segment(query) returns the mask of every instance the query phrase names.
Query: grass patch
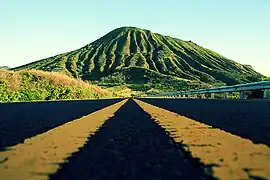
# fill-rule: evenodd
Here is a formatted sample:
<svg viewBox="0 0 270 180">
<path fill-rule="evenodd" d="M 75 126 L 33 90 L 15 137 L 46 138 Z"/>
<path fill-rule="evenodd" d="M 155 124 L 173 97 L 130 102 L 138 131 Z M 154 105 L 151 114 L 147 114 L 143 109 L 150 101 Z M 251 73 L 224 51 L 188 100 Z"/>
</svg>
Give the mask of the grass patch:
<svg viewBox="0 0 270 180">
<path fill-rule="evenodd" d="M 110 75 L 104 77 L 99 81 L 95 82 L 99 85 L 105 87 L 110 87 L 122 85 L 134 91 L 138 91 L 142 92 L 146 94 L 151 94 L 152 92 L 157 93 L 167 92 L 174 91 L 181 91 L 193 89 L 209 88 L 214 86 L 206 83 L 203 83 L 199 81 L 193 81 L 168 75 L 165 75 L 145 68 L 135 67 L 131 67 L 129 68 L 124 68 Z M 216 84 L 217 86 L 223 84 Z"/>
<path fill-rule="evenodd" d="M 107 90 L 101 88 L 97 86 L 75 79 L 63 74 L 52 72 L 46 72 L 37 70 L 19 71 L 0 70 L 0 101 L 4 102 L 21 101 L 51 100 L 72 99 L 96 99 L 100 98 L 113 97 L 113 93 Z"/>
</svg>

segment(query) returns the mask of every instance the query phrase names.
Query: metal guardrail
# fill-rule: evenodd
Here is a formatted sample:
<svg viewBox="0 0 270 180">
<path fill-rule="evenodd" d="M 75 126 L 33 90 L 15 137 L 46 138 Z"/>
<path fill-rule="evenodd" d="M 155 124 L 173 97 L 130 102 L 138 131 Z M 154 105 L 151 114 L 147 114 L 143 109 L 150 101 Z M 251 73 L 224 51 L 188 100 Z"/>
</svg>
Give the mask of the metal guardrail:
<svg viewBox="0 0 270 180">
<path fill-rule="evenodd" d="M 185 91 L 171 92 L 163 94 L 155 95 L 151 97 L 159 97 L 170 96 L 189 95 L 201 94 L 205 94 L 209 93 L 209 94 L 213 93 L 217 93 L 236 92 L 246 91 L 257 90 L 265 90 L 270 89 L 270 81 L 261 81 L 263 82 L 259 82 L 251 83 L 241 84 L 230 86 L 225 86 L 214 88 L 204 89 Z"/>
</svg>

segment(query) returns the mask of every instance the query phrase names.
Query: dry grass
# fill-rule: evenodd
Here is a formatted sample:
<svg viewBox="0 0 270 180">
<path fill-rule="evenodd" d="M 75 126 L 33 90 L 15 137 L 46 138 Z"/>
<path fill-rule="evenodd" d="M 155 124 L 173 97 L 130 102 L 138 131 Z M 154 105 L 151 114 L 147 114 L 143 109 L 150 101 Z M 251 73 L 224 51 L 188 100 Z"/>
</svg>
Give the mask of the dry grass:
<svg viewBox="0 0 270 180">
<path fill-rule="evenodd" d="M 70 77 L 67 75 L 56 72 L 49 72 L 38 70 L 33 70 L 35 69 L 29 70 L 13 71 L 2 69 L 0 69 L 0 84 L 2 81 L 2 83 L 6 82 L 10 90 L 18 90 L 20 87 L 22 80 L 22 74 L 26 72 L 33 74 L 39 79 L 46 79 L 50 83 L 56 86 L 67 86 L 78 87 L 82 88 L 89 89 L 98 93 L 108 93 L 108 90 L 103 89 L 99 86 L 90 84 L 79 79 L 75 79 Z"/>
<path fill-rule="evenodd" d="M 17 72 L 5 70 L 1 69 L 3 70 L 0 70 L 0 82 L 4 82 L 6 81 L 9 88 L 10 89 L 15 91 L 19 89 L 21 84 L 21 75 Z"/>
<path fill-rule="evenodd" d="M 124 86 L 120 86 L 116 87 L 111 87 L 106 89 L 110 91 L 115 93 L 114 94 L 118 97 L 131 97 L 131 95 L 135 93 L 135 92 L 130 89 L 130 88 Z"/>
<path fill-rule="evenodd" d="M 45 100 L 72 99 L 107 98 L 111 97 L 115 97 L 114 93 L 106 89 L 102 89 L 101 87 L 85 82 L 81 80 L 72 78 L 67 75 L 56 72 L 48 72 L 37 70 L 26 70 L 16 71 L 4 70 L 0 70 L 0 101 L 10 102 L 15 101 L 22 101 Z"/>
<path fill-rule="evenodd" d="M 103 89 L 95 85 L 90 84 L 78 79 L 75 79 L 68 76 L 67 75 L 56 72 L 48 72 L 39 70 L 35 70 L 34 69 L 26 71 L 29 72 L 39 77 L 43 77 L 49 80 L 53 85 L 62 86 L 74 86 L 78 87 L 87 88 L 94 90 L 98 92 L 100 92 L 104 91 Z M 21 72 L 23 72 L 22 70 Z"/>
<path fill-rule="evenodd" d="M 5 78 L 6 80 L 9 72 L 9 71 L 4 69 L 0 69 L 0 80 L 1 82 L 5 80 Z"/>
</svg>

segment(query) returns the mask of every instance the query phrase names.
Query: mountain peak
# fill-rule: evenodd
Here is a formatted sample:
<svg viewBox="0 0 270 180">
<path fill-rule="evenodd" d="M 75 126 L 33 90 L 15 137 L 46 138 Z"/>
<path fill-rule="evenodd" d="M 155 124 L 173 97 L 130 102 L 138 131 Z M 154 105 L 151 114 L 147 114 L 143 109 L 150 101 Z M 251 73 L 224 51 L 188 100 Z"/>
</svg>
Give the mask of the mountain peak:
<svg viewBox="0 0 270 180">
<path fill-rule="evenodd" d="M 116 31 L 114 30 L 118 31 L 150 31 L 145 29 L 144 29 L 132 26 L 124 26 L 117 28 L 112 31 Z"/>
<path fill-rule="evenodd" d="M 108 33 L 109 34 L 116 34 L 114 33 L 118 34 L 117 33 L 119 34 L 129 32 L 150 32 L 149 30 L 143 29 L 137 27 L 129 26 L 122 26 L 124 27 L 120 27 L 115 29 Z"/>
<path fill-rule="evenodd" d="M 131 26 L 123 26 L 115 29 L 128 30 L 140 30 L 142 29 L 137 27 Z"/>
<path fill-rule="evenodd" d="M 219 82 L 229 84 L 227 85 L 256 81 L 263 75 L 253 70 L 251 67 L 242 65 L 226 58 L 210 50 L 197 45 L 191 41 L 185 41 L 151 32 L 151 31 L 135 27 L 126 26 L 115 29 L 110 32 L 99 39 L 81 48 L 71 52 L 65 53 L 16 68 L 17 69 L 27 69 L 32 68 L 49 71 L 60 71 L 74 77 L 86 80 L 98 80 L 102 77 L 112 74 L 124 68 L 134 67 L 147 69 L 159 73 L 185 79 L 199 81 L 209 83 Z"/>
</svg>

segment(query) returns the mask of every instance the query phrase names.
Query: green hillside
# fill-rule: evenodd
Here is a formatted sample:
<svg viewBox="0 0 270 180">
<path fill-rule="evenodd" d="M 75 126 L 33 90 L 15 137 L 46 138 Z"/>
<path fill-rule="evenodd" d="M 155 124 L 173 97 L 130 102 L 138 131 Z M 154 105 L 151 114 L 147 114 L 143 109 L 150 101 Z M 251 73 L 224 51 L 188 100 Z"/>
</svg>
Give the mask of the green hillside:
<svg viewBox="0 0 270 180">
<path fill-rule="evenodd" d="M 7 66 L 0 66 L 0 69 L 11 69 Z"/>
<path fill-rule="evenodd" d="M 192 89 L 205 88 L 212 87 L 209 84 L 197 81 L 193 81 L 169 75 L 165 75 L 155 71 L 144 68 L 132 67 L 126 67 L 128 68 L 123 68 L 107 76 L 103 77 L 99 80 L 98 84 L 106 86 L 113 86 L 126 84 L 126 86 L 135 91 L 142 91 L 148 94 L 151 91 L 159 92 L 172 91 L 179 89 L 184 90 Z"/>
<path fill-rule="evenodd" d="M 256 81 L 260 80 L 263 76 L 248 65 L 243 65 L 222 56 L 217 53 L 202 47 L 191 41 L 185 41 L 167 36 L 163 36 L 154 32 L 133 27 L 123 27 L 114 30 L 97 40 L 79 49 L 52 57 L 14 68 L 14 70 L 31 69 L 37 69 L 47 71 L 61 72 L 73 77 L 87 80 L 110 83 L 113 78 L 118 76 L 124 78 L 125 82 L 131 84 L 142 83 L 146 81 L 159 82 L 156 78 L 160 79 L 162 82 L 169 78 L 171 82 L 181 82 L 177 85 L 177 89 L 185 89 L 187 82 L 191 84 L 208 84 L 212 85 L 225 84 L 229 85 Z M 138 79 L 137 74 L 138 70 L 148 77 Z M 151 76 L 148 76 L 150 71 Z"/>
</svg>

